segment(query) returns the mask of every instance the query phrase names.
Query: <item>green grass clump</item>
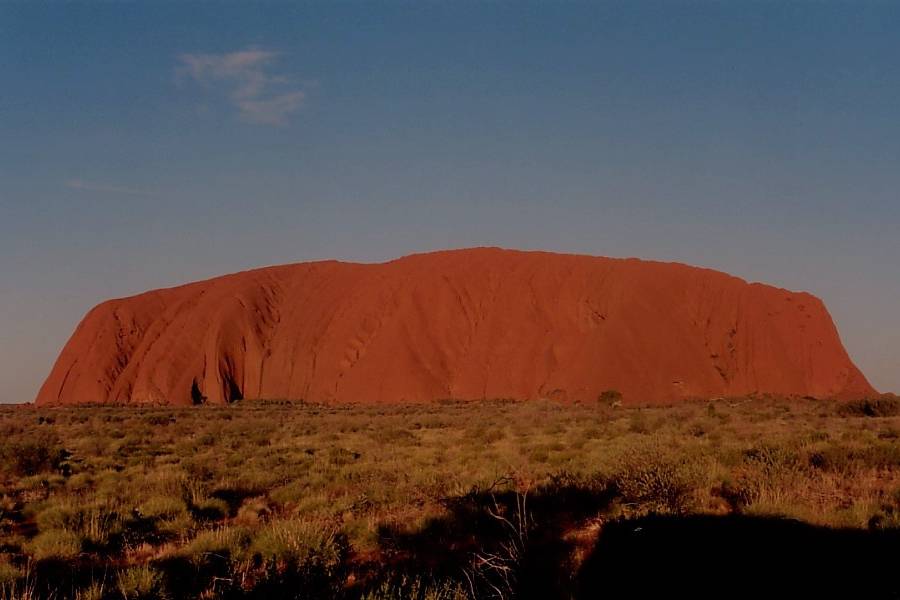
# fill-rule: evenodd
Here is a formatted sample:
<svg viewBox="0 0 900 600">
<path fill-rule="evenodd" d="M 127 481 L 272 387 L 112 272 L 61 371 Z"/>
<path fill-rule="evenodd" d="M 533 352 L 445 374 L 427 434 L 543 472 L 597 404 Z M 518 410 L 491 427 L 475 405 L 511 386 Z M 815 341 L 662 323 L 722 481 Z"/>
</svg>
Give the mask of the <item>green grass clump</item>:
<svg viewBox="0 0 900 600">
<path fill-rule="evenodd" d="M 40 533 L 26 545 L 26 549 L 31 557 L 38 561 L 47 560 L 66 560 L 73 559 L 81 553 L 82 547 L 82 538 L 75 533 L 65 530 L 51 530 Z"/>
<path fill-rule="evenodd" d="M 462 583 L 450 581 L 440 582 L 430 582 L 421 577 L 402 576 L 399 580 L 382 583 L 378 588 L 367 592 L 361 600 L 396 600 L 404 598 L 414 598 L 424 600 L 466 600 L 470 599 L 470 593 Z"/>
<path fill-rule="evenodd" d="M 18 568 L 4 560 L 0 560 L 0 586 L 13 586 L 17 580 L 18 581 L 22 574 Z"/>
<path fill-rule="evenodd" d="M 116 577 L 116 589 L 123 600 L 154 600 L 164 597 L 162 586 L 163 580 L 161 574 L 149 566 L 143 565 L 129 568 L 118 573 Z"/>
<path fill-rule="evenodd" d="M 330 571 L 338 568 L 347 551 L 346 543 L 335 530 L 321 524 L 295 520 L 283 520 L 269 523 L 255 535 L 249 549 L 250 553 L 258 556 L 265 560 L 271 560 L 282 567 L 290 565 L 314 566 Z"/>
<path fill-rule="evenodd" d="M 251 540 L 250 534 L 246 529 L 237 527 L 224 527 L 215 529 L 202 531 L 178 550 L 177 554 L 188 558 L 197 563 L 203 563 L 211 558 L 238 559 L 242 557 Z"/>
<path fill-rule="evenodd" d="M 152 496 L 143 501 L 137 508 L 137 512 L 142 516 L 152 519 L 167 520 L 175 518 L 187 512 L 187 508 L 183 500 L 177 497 L 176 496 Z"/>
</svg>

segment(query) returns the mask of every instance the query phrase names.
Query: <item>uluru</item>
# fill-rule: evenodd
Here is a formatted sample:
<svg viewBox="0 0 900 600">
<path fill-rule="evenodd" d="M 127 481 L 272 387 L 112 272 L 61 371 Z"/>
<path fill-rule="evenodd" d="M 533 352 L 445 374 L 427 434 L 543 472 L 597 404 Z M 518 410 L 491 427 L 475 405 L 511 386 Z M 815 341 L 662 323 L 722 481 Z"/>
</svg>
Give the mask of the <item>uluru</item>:
<svg viewBox="0 0 900 600">
<path fill-rule="evenodd" d="M 85 316 L 62 351 L 36 399 L 38 405 L 97 404 L 221 404 L 243 399 L 292 399 L 324 403 L 377 403 L 491 399 L 593 401 L 606 390 L 618 390 L 626 403 L 662 403 L 686 399 L 764 394 L 841 398 L 863 397 L 876 392 L 848 356 L 825 305 L 813 295 L 746 281 L 721 272 L 681 264 L 490 248 L 476 248 L 419 254 L 377 264 L 322 261 L 263 268 L 100 303 Z"/>
</svg>

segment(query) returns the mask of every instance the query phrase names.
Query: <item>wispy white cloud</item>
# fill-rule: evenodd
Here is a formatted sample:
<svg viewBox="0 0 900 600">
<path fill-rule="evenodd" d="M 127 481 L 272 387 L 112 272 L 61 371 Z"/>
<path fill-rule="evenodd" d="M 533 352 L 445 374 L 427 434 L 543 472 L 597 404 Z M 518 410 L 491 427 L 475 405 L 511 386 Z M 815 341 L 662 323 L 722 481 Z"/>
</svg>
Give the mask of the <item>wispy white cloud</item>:
<svg viewBox="0 0 900 600">
<path fill-rule="evenodd" d="M 305 99 L 305 92 L 287 77 L 273 72 L 272 67 L 279 54 L 268 50 L 250 48 L 234 52 L 215 54 L 180 54 L 177 74 L 204 85 L 218 85 L 226 87 L 229 100 L 237 110 L 241 119 L 251 123 L 270 125 L 284 125 L 290 115 L 301 108 Z"/>
<path fill-rule="evenodd" d="M 88 191 L 132 195 L 152 195 L 151 191 L 147 190 L 95 182 L 90 182 L 79 179 L 72 179 L 65 182 L 66 187 L 71 189 Z"/>
</svg>

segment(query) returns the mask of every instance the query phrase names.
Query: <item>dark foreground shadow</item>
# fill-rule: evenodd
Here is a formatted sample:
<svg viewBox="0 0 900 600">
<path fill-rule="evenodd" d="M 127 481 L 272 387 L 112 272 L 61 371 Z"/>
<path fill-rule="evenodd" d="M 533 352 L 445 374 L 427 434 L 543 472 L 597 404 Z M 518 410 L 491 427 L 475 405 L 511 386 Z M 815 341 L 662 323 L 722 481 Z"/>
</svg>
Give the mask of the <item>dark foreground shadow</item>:
<svg viewBox="0 0 900 600">
<path fill-rule="evenodd" d="M 571 481 L 555 481 L 525 495 L 509 492 L 478 491 L 446 501 L 447 514 L 430 521 L 416 531 L 406 531 L 401 528 L 383 527 L 379 533 L 380 548 L 388 571 L 441 580 L 446 578 L 465 581 L 467 590 L 477 598 L 537 598 L 544 599 L 570 596 L 574 566 L 568 562 L 575 544 L 564 535 L 567 531 L 608 508 L 614 496 L 611 489 L 594 481 Z"/>
<path fill-rule="evenodd" d="M 651 598 L 900 598 L 900 530 L 825 529 L 786 519 L 741 516 L 655 515 L 603 522 L 596 540 L 592 537 L 597 515 L 609 514 L 617 491 L 602 481 L 565 478 L 524 495 L 509 491 L 483 490 L 446 500 L 446 513 L 420 527 L 383 527 L 379 533 L 380 551 L 367 562 L 353 562 L 346 540 L 339 541 L 337 565 L 324 561 L 255 564 L 246 581 L 236 576 L 231 556 L 222 551 L 160 559 L 151 563 L 161 576 L 158 589 L 143 598 L 249 600 L 397 598 L 416 600 L 459 597 L 429 593 L 412 583 L 461 582 L 464 592 L 474 599 L 550 599 Z M 34 568 L 40 598 L 70 598 L 65 593 L 105 576 L 115 595 L 115 579 L 108 578 L 104 564 L 40 561 Z M 388 584 L 391 593 L 376 593 Z M 576 556 L 586 556 L 579 566 Z"/>
<path fill-rule="evenodd" d="M 456 579 L 464 572 L 476 598 L 562 599 L 639 598 L 900 598 L 900 530 L 868 530 L 819 527 L 788 519 L 744 516 L 655 515 L 604 522 L 596 542 L 573 540 L 569 534 L 608 509 L 616 497 L 615 490 L 594 482 L 564 482 L 546 486 L 529 495 L 523 508 L 521 496 L 513 493 L 473 493 L 451 501 L 446 515 L 413 532 L 383 528 L 379 537 L 387 571 Z M 586 557 L 580 566 L 571 563 L 576 544 L 586 542 Z M 528 514 L 527 531 L 518 529 L 517 516 L 523 511 Z M 478 567 L 479 557 L 491 559 L 492 565 Z"/>
<path fill-rule="evenodd" d="M 822 528 L 786 519 L 733 516 L 649 516 L 638 519 L 617 521 L 604 526 L 593 551 L 582 565 L 578 576 L 576 597 L 581 599 L 608 598 L 900 598 L 900 531 L 872 531 Z"/>
</svg>

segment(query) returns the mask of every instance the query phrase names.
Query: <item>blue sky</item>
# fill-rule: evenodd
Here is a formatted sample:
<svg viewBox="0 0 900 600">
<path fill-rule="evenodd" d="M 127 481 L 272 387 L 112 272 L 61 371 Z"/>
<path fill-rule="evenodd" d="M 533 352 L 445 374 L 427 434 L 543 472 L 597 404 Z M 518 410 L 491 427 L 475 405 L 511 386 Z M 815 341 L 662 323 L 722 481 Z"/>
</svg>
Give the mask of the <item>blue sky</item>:
<svg viewBox="0 0 900 600">
<path fill-rule="evenodd" d="M 749 279 L 816 293 L 828 304 L 851 355 L 879 389 L 900 391 L 900 167 L 900 3 L 800 3 L 346 3 L 253 3 L 0 3 L 0 332 L 0 401 L 29 401 L 84 311 L 103 299 L 268 264 L 324 258 L 375 261 L 437 248 L 491 245 L 679 261 L 716 268 Z"/>
</svg>

